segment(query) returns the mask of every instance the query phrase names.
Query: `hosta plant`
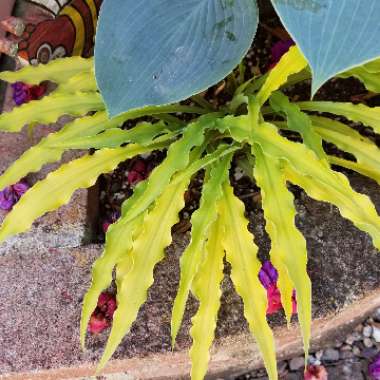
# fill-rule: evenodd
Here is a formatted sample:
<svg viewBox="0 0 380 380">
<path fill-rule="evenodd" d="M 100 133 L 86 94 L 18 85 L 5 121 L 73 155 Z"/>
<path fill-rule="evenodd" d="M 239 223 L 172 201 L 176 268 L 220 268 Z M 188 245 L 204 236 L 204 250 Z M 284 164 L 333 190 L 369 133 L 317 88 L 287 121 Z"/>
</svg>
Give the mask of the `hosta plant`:
<svg viewBox="0 0 380 380">
<path fill-rule="evenodd" d="M 293 46 L 267 75 L 239 84 L 229 103 L 213 110 L 203 99 L 199 106 L 175 104 L 164 106 L 152 106 L 123 113 L 114 118 L 108 118 L 103 101 L 96 87 L 92 59 L 70 58 L 57 60 L 45 66 L 27 67 L 15 73 L 5 72 L 0 74 L 1 79 L 11 82 L 23 81 L 33 85 L 47 79 L 58 84 L 54 92 L 38 101 L 32 101 L 0 116 L 0 130 L 17 133 L 27 123 L 51 123 L 63 114 L 80 116 L 27 151 L 0 176 L 0 189 L 13 184 L 32 172 L 38 171 L 44 164 L 58 161 L 66 150 L 95 148 L 95 153 L 89 153 L 62 166 L 48 175 L 26 192 L 5 219 L 0 229 L 0 241 L 28 229 L 38 217 L 67 203 L 75 190 L 92 186 L 100 174 L 112 171 L 121 161 L 156 150 L 166 150 L 166 158 L 153 170 L 148 179 L 139 183 L 132 196 L 124 202 L 120 219 L 108 228 L 103 254 L 94 263 L 91 285 L 84 299 L 81 323 L 81 342 L 84 347 L 88 322 L 102 292 L 115 280 L 117 288 L 117 305 L 109 338 L 98 368 L 103 368 L 130 329 L 147 297 L 147 292 L 154 282 L 154 267 L 163 259 L 172 239 L 171 228 L 179 219 L 179 211 L 184 207 L 184 194 L 193 176 L 201 170 L 205 171 L 200 206 L 191 216 L 191 239 L 180 260 L 180 280 L 173 308 L 171 325 L 173 347 L 182 321 L 186 303 L 190 292 L 199 300 L 199 307 L 192 320 L 191 379 L 203 379 L 207 370 L 220 302 L 224 258 L 231 266 L 231 279 L 244 304 L 244 314 L 261 352 L 270 380 L 277 379 L 277 373 L 274 338 L 266 318 L 267 303 L 266 292 L 258 277 L 261 264 L 257 257 L 258 248 L 249 230 L 243 203 L 235 195 L 229 179 L 229 171 L 233 154 L 245 155 L 251 175 L 261 192 L 267 232 L 271 240 L 270 258 L 279 275 L 278 284 L 287 320 L 291 319 L 293 289 L 297 293 L 298 313 L 305 352 L 309 349 L 311 318 L 311 284 L 306 269 L 307 259 L 306 242 L 295 223 L 296 209 L 288 184 L 299 185 L 311 198 L 330 203 L 338 208 L 342 215 L 371 236 L 376 247 L 380 249 L 380 218 L 368 197 L 353 190 L 346 176 L 330 166 L 335 165 L 353 170 L 380 182 L 380 151 L 373 142 L 342 122 L 316 113 L 320 112 L 339 115 L 372 128 L 376 133 L 380 132 L 380 108 L 354 104 L 313 101 L 294 103 L 282 92 L 289 84 L 310 77 L 307 61 L 297 47 Z M 354 156 L 356 160 L 348 160 L 325 152 L 323 140 Z M 153 122 L 140 122 L 131 129 L 120 128 L 125 121 L 151 115 Z M 189 113 L 192 119 L 186 123 L 176 113 Z M 299 143 L 287 137 L 288 131 L 299 134 Z"/>
</svg>

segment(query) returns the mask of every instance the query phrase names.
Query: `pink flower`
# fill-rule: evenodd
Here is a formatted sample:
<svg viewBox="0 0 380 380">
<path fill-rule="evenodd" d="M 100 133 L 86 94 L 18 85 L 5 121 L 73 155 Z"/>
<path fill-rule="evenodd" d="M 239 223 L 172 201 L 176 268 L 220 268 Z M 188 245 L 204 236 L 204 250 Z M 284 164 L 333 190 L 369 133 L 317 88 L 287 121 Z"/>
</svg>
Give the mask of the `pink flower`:
<svg viewBox="0 0 380 380">
<path fill-rule="evenodd" d="M 308 365 L 304 374 L 304 380 L 328 380 L 328 374 L 324 366 L 322 366 Z"/>
<path fill-rule="evenodd" d="M 268 305 L 267 312 L 268 316 L 277 312 L 283 308 L 281 301 L 281 295 L 279 290 L 277 286 L 278 277 L 278 273 L 270 261 L 265 261 L 259 273 L 259 277 L 260 281 L 267 291 Z M 297 309 L 296 294 L 293 290 L 292 302 L 293 310 L 292 309 L 293 314 L 297 314 Z"/>
<path fill-rule="evenodd" d="M 120 217 L 120 213 L 116 211 L 111 213 L 110 218 L 103 222 L 102 226 L 104 234 L 105 232 L 106 234 L 111 224 L 115 223 Z"/>
<path fill-rule="evenodd" d="M 24 182 L 20 182 L 18 183 L 5 188 L 4 190 L 0 191 L 0 209 L 7 210 L 5 211 L 10 211 L 13 207 L 19 200 L 21 197 L 29 188 L 28 184 Z"/>
<path fill-rule="evenodd" d="M 368 369 L 369 375 L 372 380 L 380 380 L 380 353 L 378 353 L 374 358 L 370 364 L 369 363 Z"/>
<path fill-rule="evenodd" d="M 36 100 L 42 97 L 46 91 L 46 85 L 36 85 L 32 86 L 21 82 L 17 82 L 11 85 L 13 89 L 13 99 L 17 106 L 21 105 L 28 102 L 32 100 Z"/>
<path fill-rule="evenodd" d="M 95 315 L 93 314 L 90 319 L 88 331 L 93 334 L 97 334 L 100 333 L 109 326 L 108 321 L 101 315 Z"/>
<path fill-rule="evenodd" d="M 135 185 L 140 182 L 146 179 L 148 176 L 151 170 L 143 159 L 139 159 L 135 161 L 130 170 L 127 178 L 129 185 Z"/>
<path fill-rule="evenodd" d="M 91 334 L 97 334 L 101 332 L 110 326 L 112 321 L 113 315 L 117 307 L 115 296 L 113 294 L 106 292 L 102 292 L 98 299 L 97 307 L 91 316 L 88 329 Z"/>
<path fill-rule="evenodd" d="M 108 318 L 112 319 L 115 311 L 117 307 L 115 296 L 111 293 L 103 292 L 99 297 L 97 306 L 102 313 Z"/>
</svg>

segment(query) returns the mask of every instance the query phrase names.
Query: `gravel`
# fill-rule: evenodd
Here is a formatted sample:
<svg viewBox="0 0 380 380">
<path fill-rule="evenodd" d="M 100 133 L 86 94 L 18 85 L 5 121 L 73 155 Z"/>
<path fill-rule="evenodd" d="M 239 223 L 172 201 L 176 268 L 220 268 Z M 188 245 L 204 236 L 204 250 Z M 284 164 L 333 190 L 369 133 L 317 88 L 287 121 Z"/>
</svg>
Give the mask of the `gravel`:
<svg viewBox="0 0 380 380">
<path fill-rule="evenodd" d="M 380 308 L 378 308 L 370 318 L 355 327 L 351 333 L 340 342 L 336 342 L 332 347 L 325 347 L 324 349 L 311 353 L 308 359 L 309 364 L 316 365 L 324 365 L 327 371 L 329 380 L 364 380 L 370 379 L 368 372 L 368 365 L 371 361 L 380 351 Z M 278 364 L 280 379 L 285 380 L 303 380 L 304 362 L 304 357 L 297 356 L 286 361 L 282 361 Z M 263 380 L 267 379 L 266 375 L 262 369 L 234 378 L 234 380 L 246 380 L 250 379 Z M 227 378 L 223 380 L 232 380 L 232 378 Z"/>
</svg>

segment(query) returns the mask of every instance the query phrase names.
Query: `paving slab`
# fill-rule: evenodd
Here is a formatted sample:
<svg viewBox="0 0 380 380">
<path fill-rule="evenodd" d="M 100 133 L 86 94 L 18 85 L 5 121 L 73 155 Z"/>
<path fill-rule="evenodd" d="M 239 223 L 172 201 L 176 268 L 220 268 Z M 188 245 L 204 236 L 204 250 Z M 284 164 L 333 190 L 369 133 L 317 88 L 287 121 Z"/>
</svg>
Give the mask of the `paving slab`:
<svg viewBox="0 0 380 380">
<path fill-rule="evenodd" d="M 77 191 L 68 205 L 64 206 L 57 211 L 49 213 L 35 222 L 31 231 L 9 239 L 6 243 L 0 246 L 0 255 L 11 248 L 24 249 L 29 250 L 33 248 L 52 247 L 75 247 L 79 246 L 84 242 L 88 242 L 91 238 L 91 228 L 92 222 L 89 217 L 88 190 L 83 189 Z M 61 128 L 66 123 L 73 119 L 67 117 L 63 117 L 56 123 L 48 126 L 38 125 L 34 128 L 32 136 L 25 127 L 20 133 L 12 133 L 0 132 L 0 174 L 18 158 L 26 150 L 48 134 Z M 79 156 L 84 153 L 76 151 L 65 154 L 61 162 L 56 164 L 45 165 L 39 173 L 32 173 L 27 177 L 28 183 L 33 184 L 37 181 L 42 179 L 52 170 L 58 167 L 60 163 L 66 162 Z M 5 98 L 3 112 L 9 112 L 14 106 L 11 94 L 10 86 L 8 86 Z M 0 209 L 0 223 L 8 213 Z M 92 207 L 96 208 L 95 204 Z"/>
</svg>

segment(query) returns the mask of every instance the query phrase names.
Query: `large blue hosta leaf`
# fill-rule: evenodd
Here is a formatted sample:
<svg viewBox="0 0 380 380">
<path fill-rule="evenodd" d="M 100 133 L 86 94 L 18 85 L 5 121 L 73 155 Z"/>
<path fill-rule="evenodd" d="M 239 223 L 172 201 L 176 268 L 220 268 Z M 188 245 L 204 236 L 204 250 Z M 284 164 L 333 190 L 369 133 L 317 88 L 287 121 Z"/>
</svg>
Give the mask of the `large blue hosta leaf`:
<svg viewBox="0 0 380 380">
<path fill-rule="evenodd" d="M 313 74 L 313 95 L 322 84 L 335 75 L 351 68 L 372 60 L 380 56 L 380 0 L 271 0 L 283 23 L 301 49 L 310 64 Z"/>
<path fill-rule="evenodd" d="M 240 61 L 250 46 L 257 28 L 258 16 L 255 0 L 105 0 L 102 5 L 96 39 L 95 58 L 95 65 L 97 82 L 110 115 L 114 116 L 130 109 L 175 102 L 186 98 L 205 89 L 223 79 Z"/>
</svg>

